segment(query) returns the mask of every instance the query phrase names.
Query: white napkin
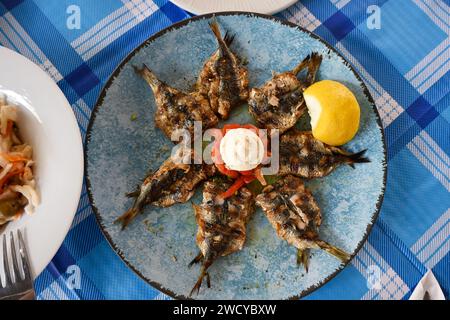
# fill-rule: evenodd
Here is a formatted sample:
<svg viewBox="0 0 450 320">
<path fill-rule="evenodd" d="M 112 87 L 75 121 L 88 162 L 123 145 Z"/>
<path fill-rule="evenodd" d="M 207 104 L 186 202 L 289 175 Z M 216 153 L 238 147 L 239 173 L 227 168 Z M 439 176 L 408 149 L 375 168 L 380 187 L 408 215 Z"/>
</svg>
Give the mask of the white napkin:
<svg viewBox="0 0 450 320">
<path fill-rule="evenodd" d="M 410 300 L 445 300 L 445 297 L 440 287 L 440 286 L 431 270 L 428 271 L 419 282 L 409 299 Z M 428 296 L 425 298 L 426 294 Z"/>
</svg>

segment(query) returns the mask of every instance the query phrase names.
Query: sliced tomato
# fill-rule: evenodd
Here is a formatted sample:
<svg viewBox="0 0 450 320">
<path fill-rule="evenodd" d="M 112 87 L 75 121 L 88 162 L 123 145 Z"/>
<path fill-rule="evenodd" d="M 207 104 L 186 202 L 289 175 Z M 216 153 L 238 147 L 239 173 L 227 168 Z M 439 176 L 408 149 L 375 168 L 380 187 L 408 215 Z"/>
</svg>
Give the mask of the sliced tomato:
<svg viewBox="0 0 450 320">
<path fill-rule="evenodd" d="M 220 152 L 220 142 L 223 136 L 222 131 L 219 129 L 209 129 L 209 131 L 208 131 L 211 136 L 215 138 L 213 144 L 213 146 L 211 152 L 211 156 L 214 163 L 223 163 Z"/>
<path fill-rule="evenodd" d="M 253 131 L 257 134 L 259 133 L 259 129 L 255 126 L 251 124 L 243 124 L 245 125 L 241 125 L 241 129 L 242 128 L 248 129 Z"/>
<path fill-rule="evenodd" d="M 249 175 L 245 176 L 242 176 L 243 179 L 246 184 L 247 184 L 255 180 L 257 178 L 253 175 Z"/>
<path fill-rule="evenodd" d="M 215 163 L 215 165 L 219 171 L 220 172 L 225 175 L 231 178 L 236 179 L 239 177 L 239 172 L 233 170 L 227 169 L 225 165 L 222 163 Z"/>
<path fill-rule="evenodd" d="M 243 171 L 239 171 L 240 174 L 244 176 L 254 175 L 252 174 L 254 174 L 254 170 L 253 169 L 251 170 Z"/>
<path fill-rule="evenodd" d="M 242 127 L 242 125 L 238 124 L 225 124 L 222 129 L 223 133 L 225 134 L 228 130 L 237 129 Z"/>
<path fill-rule="evenodd" d="M 237 179 L 235 183 L 229 188 L 233 190 L 236 184 L 242 186 L 242 180 L 246 184 L 258 179 L 262 185 L 267 185 L 266 181 L 261 173 L 260 168 L 244 171 L 237 171 L 228 169 L 223 162 L 220 152 L 220 139 L 216 138 L 211 154 L 213 161 L 218 169 L 222 174 L 226 175 L 231 178 Z M 251 130 L 259 136 L 259 129 L 255 126 L 251 124 L 225 124 L 222 129 L 222 134 L 225 135 L 228 130 L 242 128 Z M 265 149 L 265 158 L 269 157 L 270 153 L 267 149 L 268 142 L 266 137 L 261 138 Z M 214 137 L 217 133 L 213 135 Z"/>
<path fill-rule="evenodd" d="M 214 144 L 212 149 L 211 152 L 212 161 L 216 164 L 220 164 L 221 162 L 223 165 L 223 160 L 222 160 L 220 152 L 219 147 L 218 145 Z"/>
<path fill-rule="evenodd" d="M 219 142 L 215 141 L 213 148 L 211 152 L 211 156 L 214 163 L 218 170 L 223 174 L 231 178 L 235 179 L 239 177 L 239 173 L 236 171 L 228 169 L 223 162 L 223 161 L 220 154 L 220 140 Z"/>
</svg>

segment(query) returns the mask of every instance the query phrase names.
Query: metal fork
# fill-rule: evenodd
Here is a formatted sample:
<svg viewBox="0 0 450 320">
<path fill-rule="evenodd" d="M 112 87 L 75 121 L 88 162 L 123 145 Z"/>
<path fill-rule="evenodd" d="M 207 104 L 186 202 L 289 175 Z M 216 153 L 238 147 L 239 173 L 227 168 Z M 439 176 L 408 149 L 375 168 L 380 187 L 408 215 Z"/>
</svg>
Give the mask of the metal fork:
<svg viewBox="0 0 450 320">
<path fill-rule="evenodd" d="M 7 244 L 7 235 L 3 234 L 3 271 L 5 278 L 3 285 L 0 285 L 0 300 L 32 300 L 35 298 L 35 294 L 28 261 L 29 259 L 21 231 L 17 229 L 18 245 L 19 247 L 17 251 L 14 241 L 13 230 L 9 234 L 10 250 L 8 255 Z M 20 272 L 19 259 L 24 273 Z M 12 269 L 10 263 L 10 259 L 12 263 Z"/>
</svg>

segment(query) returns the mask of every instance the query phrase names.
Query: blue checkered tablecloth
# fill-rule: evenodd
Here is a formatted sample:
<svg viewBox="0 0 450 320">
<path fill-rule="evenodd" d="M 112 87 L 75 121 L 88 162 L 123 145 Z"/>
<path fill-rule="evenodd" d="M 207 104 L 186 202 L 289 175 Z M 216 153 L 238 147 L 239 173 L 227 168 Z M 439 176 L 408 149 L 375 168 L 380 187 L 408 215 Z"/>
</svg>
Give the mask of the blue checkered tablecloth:
<svg viewBox="0 0 450 320">
<path fill-rule="evenodd" d="M 426 270 L 431 268 L 448 298 L 450 294 L 450 77 L 450 5 L 447 0 L 303 0 L 277 15 L 316 33 L 330 43 L 350 61 L 369 87 L 382 119 L 388 145 L 388 183 L 381 213 L 365 245 L 355 259 L 338 276 L 305 299 L 407 299 Z M 151 35 L 175 22 L 190 17 L 187 13 L 165 0 L 0 0 L 0 45 L 13 49 L 32 60 L 47 72 L 61 88 L 72 106 L 84 139 L 92 108 L 103 85 L 119 62 L 132 50 Z M 90 206 L 85 186 L 72 227 L 57 254 L 35 282 L 39 299 L 164 299 L 169 298 L 147 284 L 131 271 L 112 250 L 100 231 Z M 80 12 L 80 29 L 76 24 L 76 13 Z"/>
</svg>

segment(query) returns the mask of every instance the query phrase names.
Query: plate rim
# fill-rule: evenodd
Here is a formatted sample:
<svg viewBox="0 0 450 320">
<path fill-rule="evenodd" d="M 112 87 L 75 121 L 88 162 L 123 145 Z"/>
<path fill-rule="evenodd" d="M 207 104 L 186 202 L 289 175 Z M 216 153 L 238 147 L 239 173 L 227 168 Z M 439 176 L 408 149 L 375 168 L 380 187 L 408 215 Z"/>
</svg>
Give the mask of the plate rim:
<svg viewBox="0 0 450 320">
<path fill-rule="evenodd" d="M 192 13 L 198 15 L 207 15 L 204 13 L 200 13 L 195 5 L 192 5 L 192 4 L 196 2 L 194 0 L 191 5 L 185 3 L 181 2 L 184 0 L 170 0 L 173 4 L 177 6 L 183 10 L 187 11 L 188 13 Z M 276 9 L 266 10 L 261 11 L 261 14 L 265 14 L 270 15 L 275 14 L 284 10 L 300 1 L 301 0 L 286 0 L 286 4 L 285 2 L 282 6 L 277 7 Z M 216 13 L 237 12 L 248 12 L 246 11 L 241 11 L 237 10 L 229 11 L 231 10 L 227 10 L 223 11 L 213 11 Z M 207 13 L 207 14 L 211 14 L 214 12 L 209 12 L 211 13 Z"/>
<path fill-rule="evenodd" d="M 223 11 L 225 12 L 210 13 L 196 16 L 182 20 L 167 27 L 152 35 L 132 50 L 117 66 L 113 71 L 104 85 L 97 99 L 90 118 L 86 133 L 84 148 L 84 174 L 89 202 L 94 213 L 98 224 L 107 241 L 113 250 L 127 266 L 131 270 L 147 283 L 157 290 L 175 299 L 184 300 L 195 300 L 193 298 L 177 294 L 173 292 L 169 289 L 143 275 L 132 263 L 127 260 L 120 248 L 118 248 L 106 229 L 101 216 L 95 204 L 91 189 L 92 188 L 88 171 L 88 153 L 92 130 L 93 125 L 99 109 L 102 104 L 107 92 L 117 76 L 118 76 L 124 67 L 137 53 L 156 39 L 172 31 L 183 27 L 193 21 L 223 16 L 234 16 L 257 17 L 276 22 L 289 27 L 298 29 L 324 44 L 328 50 L 332 51 L 339 56 L 350 70 L 355 76 L 362 86 L 363 92 L 375 113 L 377 125 L 380 131 L 383 144 L 383 158 L 382 165 L 383 175 L 382 188 L 377 200 L 375 210 L 372 214 L 371 219 L 367 226 L 364 234 L 362 238 L 358 243 L 356 248 L 352 253 L 350 259 L 345 263 L 341 263 L 339 267 L 321 281 L 296 294 L 295 294 L 283 300 L 297 300 L 303 298 L 327 283 L 340 273 L 354 258 L 358 253 L 366 242 L 371 231 L 380 213 L 385 193 L 387 181 L 387 145 L 380 115 L 377 108 L 374 100 L 367 86 L 357 71 L 339 51 L 326 41 L 316 34 L 302 27 L 287 20 L 284 20 L 274 16 L 259 13 L 240 11 Z"/>
<path fill-rule="evenodd" d="M 71 207 L 67 207 L 68 210 L 61 210 L 68 212 L 66 222 L 62 229 L 61 237 L 54 241 L 55 244 L 50 252 L 50 258 L 41 269 L 37 268 L 35 263 L 33 263 L 31 251 L 29 252 L 30 260 L 30 264 L 33 280 L 37 279 L 45 270 L 54 258 L 67 237 L 73 223 L 81 197 L 85 172 L 84 151 L 83 141 L 76 117 L 70 103 L 65 94 L 48 73 L 43 70 L 33 61 L 19 52 L 5 46 L 0 45 L 0 50 L 17 57 L 30 73 L 32 75 L 31 71 L 42 75 L 48 82 L 47 88 L 64 101 L 64 102 L 60 108 L 64 108 L 70 118 L 77 139 L 75 146 L 74 144 L 75 155 L 79 164 L 79 168 L 77 168 L 78 180 L 71 183 L 77 183 L 76 190 L 77 190 L 75 200 L 71 203 Z M 27 241 L 29 228 L 26 223 L 11 230 L 13 231 L 19 229 L 23 231 L 25 236 L 25 241 Z M 0 234 L 4 234 L 5 229 L 3 229 Z M 38 190 L 40 188 L 38 183 Z"/>
</svg>

